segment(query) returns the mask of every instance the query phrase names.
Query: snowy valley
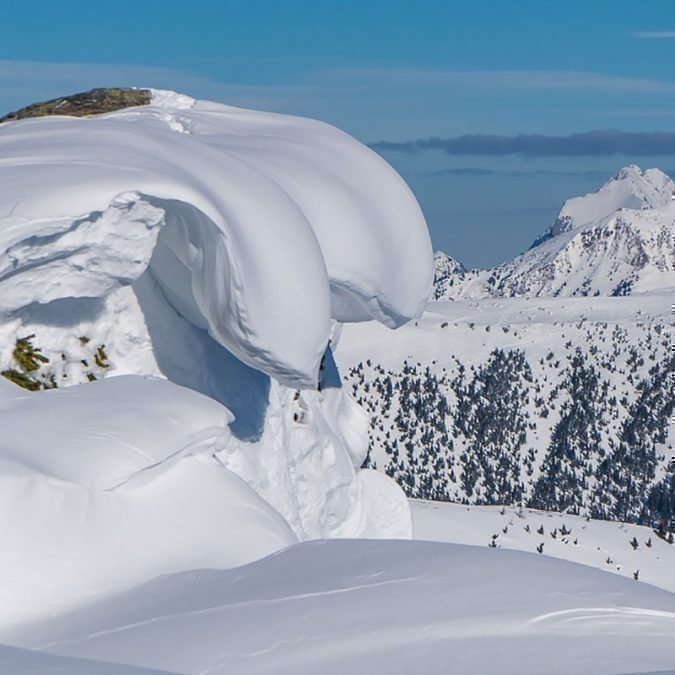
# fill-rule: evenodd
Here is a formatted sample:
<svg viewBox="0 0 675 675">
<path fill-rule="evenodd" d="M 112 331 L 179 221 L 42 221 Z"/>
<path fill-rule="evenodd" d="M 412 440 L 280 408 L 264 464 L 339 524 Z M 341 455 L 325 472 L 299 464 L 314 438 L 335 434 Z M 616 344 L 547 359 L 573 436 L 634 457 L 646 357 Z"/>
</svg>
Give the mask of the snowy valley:
<svg viewBox="0 0 675 675">
<path fill-rule="evenodd" d="M 673 257 L 675 242 L 675 206 L 671 206 L 673 182 L 659 171 L 627 167 L 595 193 L 566 202 L 557 221 L 527 253 L 493 270 L 468 272 L 444 254 L 436 253 L 435 302 L 430 303 L 422 317 L 390 335 L 371 323 L 346 327 L 337 357 L 353 395 L 371 414 L 369 465 L 394 476 L 411 497 L 468 503 L 520 505 L 653 526 L 665 534 L 675 530 L 673 467 L 675 432 L 670 422 L 673 411 Z M 634 251 L 650 251 L 633 270 L 635 286 L 616 293 L 608 279 L 634 261 Z M 622 249 L 623 230 L 606 231 L 606 223 L 619 221 L 650 223 L 635 244 Z M 479 297 L 468 299 L 479 287 L 478 279 L 490 279 Z M 584 255 L 578 255 L 577 244 L 590 232 Z M 584 278 L 573 292 L 568 280 Z"/>
<path fill-rule="evenodd" d="M 596 193 L 568 201 L 553 226 L 522 256 L 492 270 L 468 270 L 441 253 L 434 258 L 424 217 L 409 187 L 381 157 L 334 127 L 312 120 L 236 108 L 159 90 L 142 90 L 148 102 L 86 117 L 53 115 L 0 122 L 0 494 L 0 673 L 238 673 L 450 673 L 647 673 L 675 667 L 675 508 L 671 305 L 675 283 L 675 185 L 660 171 L 627 167 Z"/>
</svg>

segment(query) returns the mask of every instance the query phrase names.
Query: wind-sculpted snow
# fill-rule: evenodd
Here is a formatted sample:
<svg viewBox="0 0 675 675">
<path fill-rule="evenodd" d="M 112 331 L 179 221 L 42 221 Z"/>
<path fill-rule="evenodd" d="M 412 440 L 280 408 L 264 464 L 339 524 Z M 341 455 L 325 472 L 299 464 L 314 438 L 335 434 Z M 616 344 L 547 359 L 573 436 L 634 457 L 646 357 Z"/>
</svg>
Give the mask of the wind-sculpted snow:
<svg viewBox="0 0 675 675">
<path fill-rule="evenodd" d="M 167 573 L 203 566 L 226 568 L 256 559 L 302 539 L 334 537 L 411 537 L 411 518 L 405 494 L 389 478 L 361 468 L 367 449 L 368 417 L 343 389 L 332 356 L 342 322 L 374 318 L 393 328 L 421 312 L 431 287 L 432 263 L 428 234 L 415 199 L 395 172 L 371 151 L 337 130 L 316 122 L 211 104 L 156 91 L 153 105 L 83 120 L 56 116 L 0 124 L 0 375 L 0 535 L 8 552 L 0 558 L 0 626 L 44 615 Z"/>
<path fill-rule="evenodd" d="M 430 292 L 433 271 L 429 236 L 418 204 L 399 176 L 373 152 L 334 128 L 319 122 L 266 113 L 259 113 L 157 92 L 152 105 L 85 119 L 50 117 L 2 124 L 0 132 L 0 312 L 10 313 L 27 306 L 65 298 L 100 297 L 136 279 L 148 268 L 176 310 L 243 361 L 290 386 L 305 388 L 316 385 L 318 368 L 330 335 L 331 318 L 349 322 L 374 318 L 394 328 L 420 313 Z"/>
<path fill-rule="evenodd" d="M 298 541 L 286 522 L 271 506 L 213 456 L 229 444 L 229 412 L 216 401 L 164 380 L 127 376 L 61 390 L 35 393 L 26 392 L 0 378 L 0 531 L 4 551 L 0 559 L 0 625 L 14 624 L 127 587 L 161 574 L 205 566 L 228 567 L 249 562 Z"/>
</svg>

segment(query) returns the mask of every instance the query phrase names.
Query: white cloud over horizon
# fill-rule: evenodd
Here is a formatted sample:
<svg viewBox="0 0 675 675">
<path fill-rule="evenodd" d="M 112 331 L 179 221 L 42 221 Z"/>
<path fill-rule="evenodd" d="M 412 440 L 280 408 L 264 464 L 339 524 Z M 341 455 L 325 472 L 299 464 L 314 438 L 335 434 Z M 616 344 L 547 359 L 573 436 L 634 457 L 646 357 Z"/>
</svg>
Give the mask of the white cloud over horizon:
<svg viewBox="0 0 675 675">
<path fill-rule="evenodd" d="M 675 31 L 638 31 L 632 33 L 631 36 L 638 39 L 675 39 Z"/>
<path fill-rule="evenodd" d="M 585 89 L 626 92 L 675 93 L 675 81 L 671 81 L 632 77 L 583 71 L 522 69 L 516 70 L 445 70 L 423 69 L 353 69 L 351 70 L 331 70 L 321 73 L 322 77 L 331 76 L 337 81 L 351 80 L 356 83 L 376 80 L 393 81 L 406 84 L 461 85 L 484 87 L 489 90 L 495 87 L 527 89 Z"/>
</svg>

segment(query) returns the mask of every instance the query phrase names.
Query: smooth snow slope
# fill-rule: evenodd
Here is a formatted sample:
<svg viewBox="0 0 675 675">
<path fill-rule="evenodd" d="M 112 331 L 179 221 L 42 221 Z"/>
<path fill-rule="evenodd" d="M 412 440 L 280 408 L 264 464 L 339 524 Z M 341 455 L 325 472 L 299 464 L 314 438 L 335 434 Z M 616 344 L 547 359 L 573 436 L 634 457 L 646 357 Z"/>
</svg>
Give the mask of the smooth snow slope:
<svg viewBox="0 0 675 675">
<path fill-rule="evenodd" d="M 573 325 L 580 322 L 617 324 L 631 327 L 642 322 L 654 321 L 666 325 L 671 317 L 672 292 L 652 292 L 637 297 L 511 298 L 496 298 L 429 303 L 427 310 L 421 318 L 395 332 L 387 331 L 374 322 L 345 326 L 336 355 L 338 366 L 344 371 L 354 364 L 369 358 L 388 367 L 399 368 L 406 358 L 434 365 L 438 369 L 451 363 L 453 354 L 461 356 L 463 361 L 478 362 L 496 347 L 504 349 L 524 349 L 532 344 L 545 355 L 556 326 Z M 510 330 L 512 326 L 523 331 L 517 334 Z M 489 333 L 484 330 L 487 325 L 493 329 Z M 509 327 L 508 333 L 502 327 Z"/>
<path fill-rule="evenodd" d="M 78 612 L 36 624 L 1 639 L 59 654 L 116 661 L 187 673 L 305 675 L 344 675 L 347 671 L 369 675 L 503 673 L 540 675 L 546 673 L 603 674 L 661 670 L 675 666 L 675 596 L 668 592 L 571 563 L 520 552 L 421 542 L 334 541 L 303 543 L 264 560 L 233 571 L 198 571 L 165 577 Z"/>
<path fill-rule="evenodd" d="M 632 579 L 637 571 L 638 581 L 675 593 L 675 546 L 658 537 L 651 528 L 622 522 L 597 520 L 562 513 L 513 507 L 487 506 L 476 506 L 411 499 L 415 539 L 479 546 L 493 545 L 500 548 L 537 553 L 537 547 L 542 546 L 542 555 L 582 564 Z M 634 540 L 639 544 L 636 549 L 630 542 Z"/>
<path fill-rule="evenodd" d="M 166 672 L 119 664 L 57 656 L 34 651 L 21 649 L 0 644 L 0 672 L 15 675 L 142 675 L 176 675 Z"/>
<path fill-rule="evenodd" d="M 153 104 L 90 118 L 48 117 L 0 124 L 0 313 L 9 314 L 35 303 L 47 303 L 66 298 L 97 298 L 134 281 L 148 268 L 175 310 L 242 360 L 290 386 L 310 388 L 316 385 L 318 369 L 330 335 L 331 320 L 358 321 L 374 318 L 394 328 L 420 313 L 430 292 L 433 272 L 429 237 L 419 205 L 404 182 L 378 155 L 337 129 L 312 120 L 246 110 L 191 99 L 168 92 L 155 92 Z"/>
<path fill-rule="evenodd" d="M 24 391 L 0 378 L 0 539 L 4 544 L 0 562 L 0 626 L 16 625 L 134 585 L 158 575 L 205 566 L 230 567 L 249 562 L 298 541 L 287 523 L 269 504 L 212 455 L 229 444 L 228 411 L 213 400 L 164 380 L 126 376 L 60 390 L 33 393 Z"/>
</svg>

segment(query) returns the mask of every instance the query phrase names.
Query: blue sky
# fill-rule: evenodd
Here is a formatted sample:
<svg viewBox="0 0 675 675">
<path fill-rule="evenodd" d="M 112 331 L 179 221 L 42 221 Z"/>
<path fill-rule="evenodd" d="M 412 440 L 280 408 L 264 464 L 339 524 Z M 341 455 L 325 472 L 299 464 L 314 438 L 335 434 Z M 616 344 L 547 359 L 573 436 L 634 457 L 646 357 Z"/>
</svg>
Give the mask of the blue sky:
<svg viewBox="0 0 675 675">
<path fill-rule="evenodd" d="M 641 156 L 639 143 L 618 142 L 601 152 L 584 136 L 573 154 L 555 147 L 570 148 L 569 134 L 601 130 L 633 132 L 675 132 L 675 3 L 670 0 L 557 2 L 523 0 L 482 2 L 384 0 L 197 1 L 190 3 L 117 0 L 112 3 L 3 0 L 3 35 L 0 41 L 0 110 L 10 110 L 33 101 L 106 84 L 129 84 L 165 87 L 234 104 L 313 116 L 334 123 L 367 143 L 386 141 L 403 144 L 433 137 L 448 139 L 479 133 L 481 141 L 456 154 L 456 140 L 410 153 L 396 148 L 379 151 L 408 179 L 425 211 L 435 244 L 470 265 L 490 265 L 520 252 L 549 224 L 565 197 L 592 190 L 627 162 L 675 169 L 674 142 L 661 147 L 659 136 L 647 156 Z M 505 140 L 485 140 L 482 135 L 517 136 L 522 133 L 564 138 L 539 144 L 547 150 L 534 156 L 518 151 L 494 152 Z"/>
</svg>

